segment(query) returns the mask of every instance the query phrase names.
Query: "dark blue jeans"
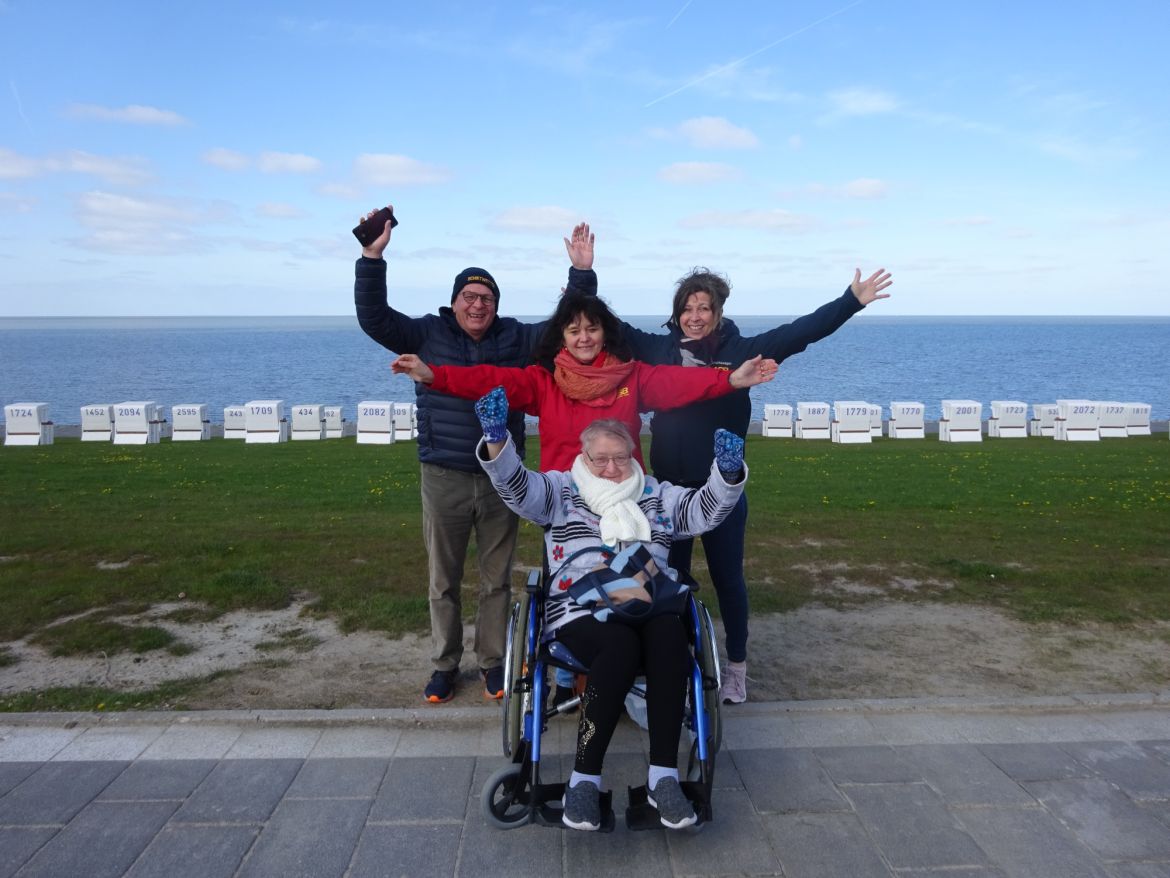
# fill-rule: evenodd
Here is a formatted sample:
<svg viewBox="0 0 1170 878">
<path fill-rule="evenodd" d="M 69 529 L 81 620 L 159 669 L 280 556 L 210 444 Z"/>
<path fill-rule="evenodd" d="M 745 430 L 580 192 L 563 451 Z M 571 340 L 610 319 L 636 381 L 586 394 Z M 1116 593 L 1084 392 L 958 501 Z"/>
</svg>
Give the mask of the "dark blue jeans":
<svg viewBox="0 0 1170 878">
<path fill-rule="evenodd" d="M 749 605 L 743 568 L 745 536 L 748 513 L 746 493 L 719 526 L 701 536 L 712 583 L 716 593 L 725 632 L 725 647 L 729 661 L 742 662 L 746 660 Z M 672 545 L 669 557 L 669 564 L 681 573 L 690 572 L 694 538 L 677 539 Z"/>
</svg>

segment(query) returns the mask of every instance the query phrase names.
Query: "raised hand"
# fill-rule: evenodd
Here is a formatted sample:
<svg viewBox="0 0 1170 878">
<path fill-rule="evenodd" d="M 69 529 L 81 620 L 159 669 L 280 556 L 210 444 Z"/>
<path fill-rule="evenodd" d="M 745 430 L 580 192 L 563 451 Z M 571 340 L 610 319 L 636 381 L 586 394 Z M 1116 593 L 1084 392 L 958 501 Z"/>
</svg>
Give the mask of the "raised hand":
<svg viewBox="0 0 1170 878">
<path fill-rule="evenodd" d="M 720 428 L 715 431 L 714 438 L 714 458 L 719 471 L 725 476 L 736 476 L 742 471 L 744 463 L 744 441 L 741 437 L 727 430 Z"/>
<path fill-rule="evenodd" d="M 415 354 L 406 354 L 400 356 L 391 363 L 391 369 L 394 373 L 407 375 L 415 381 L 425 384 L 431 384 L 434 379 L 434 374 L 430 367 Z"/>
<path fill-rule="evenodd" d="M 369 245 L 362 248 L 362 254 L 368 258 L 380 259 L 389 243 L 392 235 L 391 228 L 391 223 L 387 221 L 381 234 Z M 361 221 L 365 221 L 375 214 L 381 208 L 376 209 L 362 216 Z M 392 204 L 387 206 L 392 209 Z"/>
<path fill-rule="evenodd" d="M 570 238 L 563 238 L 572 267 L 579 269 L 591 269 L 593 265 L 595 236 L 591 233 L 588 223 L 581 223 L 574 227 Z"/>
<path fill-rule="evenodd" d="M 502 443 L 506 440 L 507 434 L 508 403 L 506 393 L 503 386 L 498 386 L 476 401 L 474 408 L 483 430 L 484 439 L 491 443 Z"/>
<path fill-rule="evenodd" d="M 888 298 L 890 294 L 881 292 L 892 284 L 892 275 L 883 268 L 876 271 L 869 277 L 862 282 L 859 267 L 855 272 L 854 278 L 851 284 L 851 290 L 861 304 L 866 305 L 878 299 Z"/>
<path fill-rule="evenodd" d="M 729 381 L 734 388 L 741 389 L 772 381 L 778 370 L 778 365 L 775 360 L 763 358 L 761 354 L 746 361 L 730 374 Z"/>
</svg>

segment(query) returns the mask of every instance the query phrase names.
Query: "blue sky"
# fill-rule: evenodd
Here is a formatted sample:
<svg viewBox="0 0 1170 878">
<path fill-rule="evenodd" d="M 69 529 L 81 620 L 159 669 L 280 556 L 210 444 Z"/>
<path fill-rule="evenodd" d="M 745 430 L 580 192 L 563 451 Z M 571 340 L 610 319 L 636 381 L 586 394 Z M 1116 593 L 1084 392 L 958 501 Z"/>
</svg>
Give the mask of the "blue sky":
<svg viewBox="0 0 1170 878">
<path fill-rule="evenodd" d="M 665 313 L 676 278 L 700 264 L 731 276 L 731 314 L 802 314 L 842 291 L 856 267 L 894 272 L 893 298 L 869 309 L 881 314 L 1170 314 L 1169 62 L 1170 3 L 1154 2 L 1079 3 L 924 0 L 612 3 L 106 3 L 0 0 L 0 61 L 6 93 L 0 101 L 0 316 L 63 315 L 348 314 L 352 308 L 353 226 L 362 212 L 392 201 L 401 220 L 389 252 L 391 302 L 413 314 L 447 304 L 452 277 L 467 264 L 488 267 L 502 287 L 502 314 L 542 314 L 551 310 L 567 265 L 561 238 L 580 219 L 594 225 L 601 292 L 624 314 Z"/>
</svg>

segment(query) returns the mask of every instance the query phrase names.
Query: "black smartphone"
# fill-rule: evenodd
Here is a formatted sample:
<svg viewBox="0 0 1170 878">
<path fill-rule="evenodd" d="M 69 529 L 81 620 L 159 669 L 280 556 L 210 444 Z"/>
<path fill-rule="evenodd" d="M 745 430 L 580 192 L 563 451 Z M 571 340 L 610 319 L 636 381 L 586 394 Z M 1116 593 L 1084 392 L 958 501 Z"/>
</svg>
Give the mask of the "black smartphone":
<svg viewBox="0 0 1170 878">
<path fill-rule="evenodd" d="M 390 207 L 384 207 L 362 222 L 353 229 L 353 234 L 363 247 L 371 245 L 384 231 L 385 223 L 389 219 L 392 229 L 399 224 Z"/>
</svg>

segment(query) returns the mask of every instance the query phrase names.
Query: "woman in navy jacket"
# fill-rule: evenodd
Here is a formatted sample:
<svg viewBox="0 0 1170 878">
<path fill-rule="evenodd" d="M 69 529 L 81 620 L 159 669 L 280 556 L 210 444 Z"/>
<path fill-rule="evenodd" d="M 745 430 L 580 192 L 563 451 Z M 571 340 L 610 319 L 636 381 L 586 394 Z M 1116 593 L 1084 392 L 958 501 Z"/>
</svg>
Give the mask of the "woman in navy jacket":
<svg viewBox="0 0 1170 878">
<path fill-rule="evenodd" d="M 697 267 L 677 283 L 666 334 L 648 332 L 624 323 L 626 338 L 637 359 L 649 363 L 732 369 L 758 354 L 779 362 L 831 334 L 869 303 L 890 296 L 883 292 L 892 282 L 891 275 L 882 268 L 863 280 L 858 268 L 851 283 L 841 296 L 792 322 L 751 337 L 743 337 L 733 322 L 723 318 L 723 306 L 730 293 L 730 283 L 722 275 Z M 687 487 L 701 487 L 710 472 L 711 458 L 697 452 L 693 436 L 710 434 L 719 427 L 746 438 L 751 412 L 749 390 L 739 390 L 726 396 L 655 414 L 651 423 L 650 465 L 656 479 Z M 743 568 L 744 544 L 747 520 L 747 498 L 743 494 L 731 514 L 716 528 L 701 536 L 724 627 L 728 666 L 723 675 L 722 699 L 726 704 L 746 701 L 746 651 L 748 635 L 748 601 Z M 575 269 L 592 268 L 594 238 L 587 224 L 579 224 L 565 243 Z M 671 567 L 689 572 L 694 539 L 675 540 L 670 554 Z"/>
</svg>

